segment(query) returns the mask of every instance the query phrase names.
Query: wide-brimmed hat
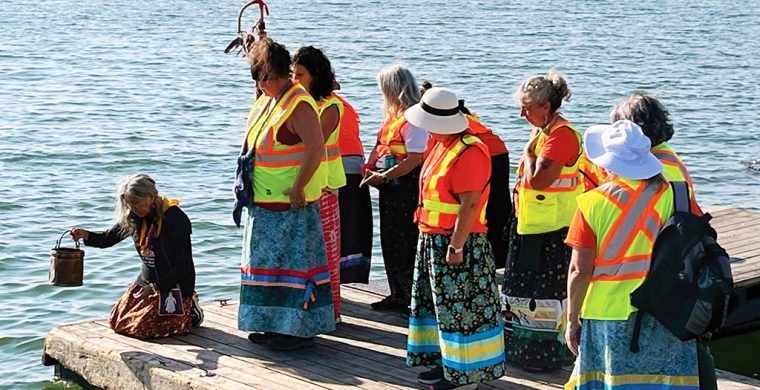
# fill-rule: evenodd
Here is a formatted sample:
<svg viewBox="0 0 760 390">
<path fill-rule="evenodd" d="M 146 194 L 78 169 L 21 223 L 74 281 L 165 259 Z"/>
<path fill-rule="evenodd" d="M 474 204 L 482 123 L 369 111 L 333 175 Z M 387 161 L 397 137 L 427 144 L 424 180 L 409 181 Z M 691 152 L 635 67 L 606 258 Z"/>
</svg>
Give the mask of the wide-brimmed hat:
<svg viewBox="0 0 760 390">
<path fill-rule="evenodd" d="M 466 118 L 460 110 L 463 104 L 459 100 L 454 92 L 446 88 L 434 87 L 425 92 L 420 102 L 407 109 L 404 114 L 406 119 L 412 124 L 435 134 L 456 134 L 466 130 L 468 126 L 468 122 Z"/>
<path fill-rule="evenodd" d="M 595 164 L 623 178 L 639 180 L 650 178 L 662 172 L 663 166 L 651 152 L 651 141 L 644 134 L 641 128 L 635 123 L 628 120 L 620 120 L 610 125 L 597 125 L 589 127 L 584 134 L 584 142 L 588 158 Z"/>
</svg>

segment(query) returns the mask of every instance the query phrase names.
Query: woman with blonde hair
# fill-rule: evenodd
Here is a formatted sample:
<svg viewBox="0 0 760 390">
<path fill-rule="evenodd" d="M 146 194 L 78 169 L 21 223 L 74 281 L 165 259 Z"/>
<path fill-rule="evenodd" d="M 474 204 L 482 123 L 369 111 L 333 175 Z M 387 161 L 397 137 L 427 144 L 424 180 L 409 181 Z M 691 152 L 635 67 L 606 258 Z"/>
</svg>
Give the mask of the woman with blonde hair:
<svg viewBox="0 0 760 390">
<path fill-rule="evenodd" d="M 584 191 L 580 180 L 579 157 L 582 153 L 581 139 L 574 127 L 559 111 L 562 102 L 570 100 L 571 92 L 563 76 L 552 70 L 547 75 L 532 77 L 518 87 L 515 96 L 520 105 L 520 114 L 533 126 L 528 143 L 524 147 L 518 167 L 518 177 L 514 195 L 515 218 L 512 223 L 502 296 L 505 309 L 507 362 L 530 371 L 554 370 L 573 361 L 570 353 L 560 341 L 564 309 L 566 272 L 570 259 L 570 250 L 562 244 L 576 206 L 575 197 Z"/>
<path fill-rule="evenodd" d="M 197 299 L 194 295 L 195 275 L 191 245 L 191 223 L 187 216 L 179 207 L 179 201 L 159 194 L 155 181 L 146 174 L 135 174 L 123 181 L 117 189 L 116 206 L 116 222 L 114 226 L 102 232 L 89 231 L 81 228 L 72 228 L 71 235 L 74 240 L 83 239 L 85 245 L 101 248 L 110 247 L 131 236 L 143 265 L 135 283 L 131 284 L 114 307 L 109 318 L 109 324 L 114 332 L 141 339 L 184 335 L 190 332 L 191 326 L 198 326 L 202 320 L 202 314 L 197 306 Z M 177 297 L 181 297 L 181 313 L 173 315 L 160 315 L 174 313 L 180 307 Z M 171 310 L 172 303 L 176 304 L 175 310 Z"/>
<path fill-rule="evenodd" d="M 378 84 L 384 99 L 383 106 L 385 118 L 377 137 L 377 141 L 365 166 L 365 178 L 362 183 L 376 187 L 379 191 L 380 232 L 383 258 L 391 294 L 382 300 L 371 305 L 373 309 L 406 312 L 410 304 L 414 263 L 419 232 L 413 218 L 417 204 L 420 169 L 428 146 L 429 136 L 426 130 L 409 123 L 404 116 L 404 111 L 419 101 L 420 91 L 416 79 L 406 66 L 396 64 L 385 68 L 378 74 Z"/>
</svg>

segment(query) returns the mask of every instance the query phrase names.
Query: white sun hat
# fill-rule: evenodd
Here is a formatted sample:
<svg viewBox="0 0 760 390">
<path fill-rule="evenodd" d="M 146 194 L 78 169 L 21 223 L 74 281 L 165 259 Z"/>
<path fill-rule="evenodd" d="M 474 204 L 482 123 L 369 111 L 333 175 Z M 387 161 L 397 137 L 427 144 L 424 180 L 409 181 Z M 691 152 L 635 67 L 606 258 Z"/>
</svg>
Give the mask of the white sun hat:
<svg viewBox="0 0 760 390">
<path fill-rule="evenodd" d="M 588 158 L 595 164 L 612 172 L 620 177 L 637 180 L 648 179 L 662 172 L 663 166 L 650 150 L 651 142 L 638 125 L 628 120 L 620 120 L 610 125 L 595 125 L 588 128 L 584 135 L 584 142 Z"/>
<path fill-rule="evenodd" d="M 456 134 L 468 129 L 468 121 L 460 110 L 463 104 L 459 100 L 454 92 L 446 88 L 434 87 L 425 92 L 420 102 L 412 106 L 405 111 L 404 116 L 412 125 L 426 130 L 431 133 L 438 134 Z"/>
</svg>

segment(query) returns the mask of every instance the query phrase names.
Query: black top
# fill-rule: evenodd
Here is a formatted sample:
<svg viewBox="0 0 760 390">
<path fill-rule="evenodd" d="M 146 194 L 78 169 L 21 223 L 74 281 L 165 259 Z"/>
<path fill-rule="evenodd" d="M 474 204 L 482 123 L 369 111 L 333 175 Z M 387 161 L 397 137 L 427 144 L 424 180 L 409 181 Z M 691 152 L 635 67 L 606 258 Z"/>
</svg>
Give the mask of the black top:
<svg viewBox="0 0 760 390">
<path fill-rule="evenodd" d="M 190 237 L 191 233 L 191 223 L 188 217 L 179 207 L 173 206 L 164 213 L 162 226 L 160 235 L 150 243 L 150 248 L 155 255 L 155 259 L 143 259 L 141 271 L 137 278 L 136 283 L 143 286 L 149 283 L 156 283 L 162 295 L 166 294 L 179 283 L 183 297 L 191 297 L 194 290 L 195 274 Z M 101 248 L 110 247 L 122 241 L 129 236 L 117 225 L 103 232 L 90 232 L 88 239 L 84 241 L 85 245 Z M 140 227 L 140 221 L 136 226 Z"/>
</svg>

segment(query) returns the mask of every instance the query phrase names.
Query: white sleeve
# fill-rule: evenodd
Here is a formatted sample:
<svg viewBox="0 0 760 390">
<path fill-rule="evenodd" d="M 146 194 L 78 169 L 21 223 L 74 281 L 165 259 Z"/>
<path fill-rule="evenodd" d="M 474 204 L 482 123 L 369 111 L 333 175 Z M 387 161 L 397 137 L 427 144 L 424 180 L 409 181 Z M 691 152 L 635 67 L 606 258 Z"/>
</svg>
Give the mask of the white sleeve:
<svg viewBox="0 0 760 390">
<path fill-rule="evenodd" d="M 416 153 L 422 153 L 426 152 L 429 136 L 428 132 L 424 129 L 415 126 L 407 122 L 400 130 L 402 137 L 404 140 L 407 152 Z"/>
</svg>

